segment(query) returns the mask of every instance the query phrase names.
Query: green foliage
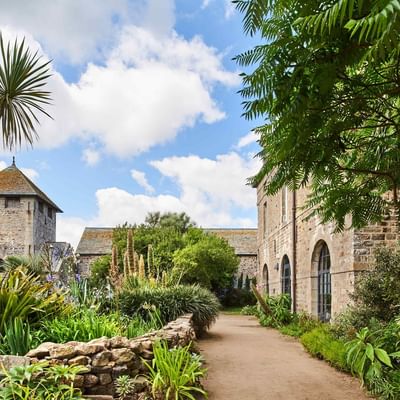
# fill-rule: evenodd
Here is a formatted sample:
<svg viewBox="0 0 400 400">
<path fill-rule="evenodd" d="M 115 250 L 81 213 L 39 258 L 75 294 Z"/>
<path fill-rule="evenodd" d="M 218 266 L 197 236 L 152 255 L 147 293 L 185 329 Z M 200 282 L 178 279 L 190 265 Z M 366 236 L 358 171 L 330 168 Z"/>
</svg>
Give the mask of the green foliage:
<svg viewBox="0 0 400 400">
<path fill-rule="evenodd" d="M 33 256 L 14 255 L 12 256 L 7 256 L 4 261 L 2 265 L 2 269 L 6 271 L 10 271 L 15 269 L 19 267 L 23 267 L 25 269 L 30 273 L 39 276 L 43 274 L 44 267 L 43 262 L 41 257 L 37 255 Z"/>
<path fill-rule="evenodd" d="M 242 308 L 240 313 L 241 315 L 256 316 L 258 317 L 259 315 L 259 311 L 257 305 L 247 305 Z"/>
<path fill-rule="evenodd" d="M 57 343 L 64 343 L 70 341 L 79 341 L 86 342 L 104 336 L 110 337 L 122 335 L 124 332 L 124 325 L 120 315 L 114 314 L 100 315 L 95 310 L 83 308 L 67 316 L 59 317 L 49 320 L 43 320 L 41 329 L 42 340 Z"/>
<path fill-rule="evenodd" d="M 172 228 L 183 234 L 191 228 L 195 227 L 196 223 L 191 220 L 190 216 L 183 212 L 182 213 L 168 212 L 162 214 L 159 212 L 149 212 L 145 219 L 145 224 L 152 228 Z"/>
<path fill-rule="evenodd" d="M 118 396 L 118 400 L 124 400 L 135 394 L 135 380 L 131 377 L 128 375 L 122 375 L 117 378 L 115 384 L 116 393 Z"/>
<path fill-rule="evenodd" d="M 145 318 L 138 316 L 129 320 L 128 324 L 127 322 L 125 337 L 132 338 L 143 335 L 149 332 L 160 329 L 164 326 L 164 321 L 162 320 L 160 311 L 154 306 L 145 304 L 143 308 L 146 312 Z"/>
<path fill-rule="evenodd" d="M 256 299 L 253 293 L 244 289 L 234 288 L 228 288 L 220 292 L 218 296 L 220 300 L 223 307 L 243 307 L 247 305 L 256 305 Z"/>
<path fill-rule="evenodd" d="M 202 361 L 201 356 L 191 353 L 191 345 L 169 349 L 167 342 L 155 342 L 153 349 L 154 357 L 151 363 L 145 362 L 148 369 L 148 379 L 152 389 L 152 393 L 155 399 L 172 400 L 179 400 L 183 399 L 196 400 L 196 394 L 200 394 L 207 398 L 207 393 L 200 387 L 200 379 L 205 376 L 206 371 L 202 366 Z"/>
<path fill-rule="evenodd" d="M 372 378 L 369 383 L 369 390 L 372 395 L 377 396 L 381 400 L 396 400 L 400 398 L 400 370 L 390 370 L 386 371 L 384 376 Z"/>
<path fill-rule="evenodd" d="M 56 292 L 51 282 L 43 283 L 39 283 L 39 277 L 25 272 L 21 267 L 8 272 L 1 278 L 0 285 L 0 334 L 4 334 L 6 325 L 9 321 L 13 321 L 15 318 L 19 318 L 23 321 L 28 321 L 32 327 L 38 324 L 41 319 L 56 316 L 66 311 L 67 307 L 64 302 L 64 297 Z"/>
<path fill-rule="evenodd" d="M 121 310 L 124 314 L 131 317 L 137 315 L 142 315 L 145 319 L 147 315 L 146 307 L 150 305 L 155 306 L 160 312 L 161 319 L 166 322 L 174 320 L 180 316 L 187 313 L 193 313 L 193 322 L 198 335 L 214 322 L 218 314 L 219 308 L 219 303 L 216 297 L 206 289 L 196 285 L 190 286 L 183 286 L 178 286 L 162 288 L 163 287 L 144 287 L 132 290 L 123 289 L 119 298 Z"/>
<path fill-rule="evenodd" d="M 90 286 L 99 288 L 106 285 L 108 281 L 108 274 L 111 262 L 111 255 L 105 255 L 98 258 L 90 264 Z"/>
<path fill-rule="evenodd" d="M 326 360 L 335 367 L 348 372 L 348 368 L 346 360 L 346 350 L 344 342 L 334 338 L 327 325 L 322 325 L 301 336 L 301 342 L 307 350 L 312 356 Z"/>
<path fill-rule="evenodd" d="M 81 391 L 73 387 L 73 382 L 77 374 L 88 371 L 85 367 L 79 366 L 50 365 L 46 362 L 42 362 L 23 367 L 16 367 L 8 371 L 6 376 L 0 383 L 0 398 L 4 400 L 84 400 Z"/>
<path fill-rule="evenodd" d="M 32 337 L 29 324 L 28 322 L 25 323 L 18 317 L 13 320 L 10 320 L 5 326 L 5 334 L 0 336 L 0 354 L 11 355 L 16 355 L 23 356 L 30 350 L 34 347 L 34 343 Z"/>
<path fill-rule="evenodd" d="M 389 354 L 387 352 L 382 346 L 383 342 L 377 332 L 371 332 L 369 328 L 365 327 L 358 332 L 355 339 L 346 343 L 347 355 L 346 361 L 352 373 L 358 375 L 362 382 L 382 377 L 383 369 L 385 367 L 393 368 L 392 362 L 392 358 L 400 358 L 400 352 Z"/>
<path fill-rule="evenodd" d="M 320 216 L 322 223 L 335 222 L 337 230 L 343 230 L 349 220 L 354 228 L 380 221 L 394 207 L 398 213 L 400 206 L 397 190 L 400 185 L 400 173 L 398 151 L 400 143 L 399 127 L 400 109 L 399 80 L 400 66 L 398 62 L 399 9 L 397 0 L 386 0 L 371 2 L 348 0 L 315 0 L 304 2 L 293 0 L 237 0 L 237 7 L 244 15 L 244 29 L 247 33 L 260 35 L 261 44 L 236 57 L 238 64 L 247 69 L 254 66 L 253 71 L 242 74 L 243 86 L 240 92 L 244 100 L 244 116 L 248 119 L 262 118 L 267 123 L 256 128 L 262 149 L 259 155 L 263 161 L 262 169 L 250 182 L 256 186 L 267 175 L 266 193 L 274 196 L 284 185 L 294 190 L 308 185 L 310 194 L 306 207 Z M 393 195 L 383 197 L 388 191 Z"/>
<path fill-rule="evenodd" d="M 0 49 L 1 53 L 0 66 L 0 119 L 2 131 L 3 146 L 11 150 L 21 146 L 24 140 L 31 145 L 37 136 L 34 124 L 40 122 L 35 114 L 36 113 L 50 117 L 43 107 L 50 102 L 50 93 L 42 89 L 50 76 L 49 69 L 49 62 L 41 62 L 37 53 L 32 54 L 25 44 L 25 40 L 19 43 L 15 40 L 14 44 L 5 44 L 0 33 Z"/>
<path fill-rule="evenodd" d="M 185 242 L 185 247 L 174 252 L 173 258 L 174 270 L 175 274 L 181 277 L 181 282 L 190 284 L 197 283 L 214 291 L 224 288 L 229 287 L 230 284 L 239 264 L 239 260 L 235 253 L 234 249 L 229 245 L 227 241 L 215 235 L 205 233 L 198 229 L 191 228 L 186 234 L 184 238 Z"/>
<path fill-rule="evenodd" d="M 397 315 L 399 311 L 400 299 L 400 250 L 393 251 L 393 249 L 388 249 L 382 248 L 375 253 L 375 264 L 372 270 L 365 273 L 356 281 L 355 290 L 352 297 L 357 307 L 361 309 L 368 310 L 370 318 L 374 317 L 384 321 L 389 321 Z"/>
<path fill-rule="evenodd" d="M 272 296 L 266 296 L 265 301 L 269 307 L 272 313 L 272 316 L 266 315 L 263 313 L 260 314 L 260 322 L 262 326 L 280 327 L 291 322 L 293 318 L 293 314 L 291 312 L 291 300 L 290 295 L 286 294 L 282 294 L 274 297 Z"/>
<path fill-rule="evenodd" d="M 289 324 L 281 326 L 279 329 L 281 333 L 291 336 L 296 337 L 300 337 L 306 333 L 311 331 L 316 328 L 322 326 L 322 323 L 308 314 L 306 313 L 302 313 L 293 315 L 293 320 Z"/>
</svg>

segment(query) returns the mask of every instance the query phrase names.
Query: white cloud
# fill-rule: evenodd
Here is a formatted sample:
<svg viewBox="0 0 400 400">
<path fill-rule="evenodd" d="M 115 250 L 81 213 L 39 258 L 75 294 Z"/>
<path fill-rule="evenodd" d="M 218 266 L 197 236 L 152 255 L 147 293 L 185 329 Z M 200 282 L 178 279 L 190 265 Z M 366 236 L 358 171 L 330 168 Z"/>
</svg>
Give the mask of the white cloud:
<svg viewBox="0 0 400 400">
<path fill-rule="evenodd" d="M 204 9 L 208 7 L 211 1 L 212 0 L 203 0 L 202 3 L 201 8 Z"/>
<path fill-rule="evenodd" d="M 90 221 L 80 218 L 70 217 L 66 217 L 63 215 L 58 214 L 57 219 L 57 234 L 56 241 L 65 241 L 69 243 L 76 249 L 83 232 L 84 228 L 91 225 Z"/>
<path fill-rule="evenodd" d="M 230 19 L 235 13 L 236 11 L 235 6 L 232 2 L 232 0 L 225 0 L 225 17 L 226 19 Z"/>
<path fill-rule="evenodd" d="M 159 37 L 141 27 L 129 26 L 121 32 L 118 43 L 103 65 L 89 64 L 77 83 L 68 84 L 57 71 L 53 71 L 53 75 L 49 82 L 49 89 L 53 95 L 53 105 L 48 110 L 54 119 L 40 117 L 41 125 L 38 129 L 40 140 L 34 147 L 54 148 L 62 145 L 72 138 L 79 138 L 85 141 L 94 141 L 100 145 L 99 151 L 123 157 L 133 156 L 148 150 L 155 145 L 164 143 L 175 138 L 179 131 L 186 127 L 191 127 L 199 121 L 210 124 L 220 120 L 225 116 L 212 97 L 214 87 L 218 84 L 229 86 L 239 85 L 239 79 L 236 73 L 230 72 L 225 69 L 222 62 L 222 55 L 215 49 L 207 46 L 199 36 L 188 40 L 172 32 L 166 36 Z M 38 44 L 32 40 L 32 48 L 41 48 Z"/>
<path fill-rule="evenodd" d="M 131 169 L 131 175 L 132 177 L 140 186 L 144 188 L 147 193 L 152 193 L 155 191 L 153 187 L 148 183 L 145 173 L 141 171 L 133 169 L 132 171 Z"/>
<path fill-rule="evenodd" d="M 23 0 L 0 0 L 1 11 L 0 16 L 0 26 L 29 32 L 43 44 L 45 49 L 53 57 L 64 57 L 73 62 L 84 62 L 94 57 L 101 58 L 103 53 L 112 45 L 118 32 L 118 27 L 123 23 L 135 22 L 146 11 L 143 2 L 132 2 L 128 0 L 99 1 L 95 0 L 54 0 L 50 1 L 44 0 L 27 1 Z"/>
<path fill-rule="evenodd" d="M 170 211 L 188 213 L 196 222 L 205 227 L 251 227 L 256 225 L 256 221 L 248 218 L 237 216 L 256 207 L 256 191 L 246 184 L 246 179 L 257 172 L 260 167 L 260 161 L 250 157 L 244 158 L 236 153 L 231 153 L 217 156 L 215 160 L 195 156 L 181 157 L 172 157 L 152 162 L 153 166 L 164 176 L 170 178 L 178 187 L 179 192 L 177 196 L 161 194 L 157 195 L 143 195 L 133 194 L 123 189 L 114 187 L 101 189 L 96 192 L 97 205 L 98 209 L 96 215 L 89 219 L 85 220 L 64 217 L 60 218 L 58 236 L 59 240 L 65 240 L 70 241 L 76 246 L 78 236 L 77 231 L 81 232 L 84 226 L 114 226 L 125 222 L 136 223 L 142 223 L 148 212 L 157 211 L 165 212 Z"/>
<path fill-rule="evenodd" d="M 100 160 L 100 153 L 96 150 L 89 148 L 85 149 L 84 148 L 82 155 L 82 159 L 87 165 L 91 166 L 95 166 Z"/>
<path fill-rule="evenodd" d="M 259 138 L 257 134 L 253 131 L 246 135 L 242 137 L 241 137 L 236 146 L 236 148 L 240 149 L 246 147 L 251 144 L 254 143 L 256 143 Z"/>
</svg>

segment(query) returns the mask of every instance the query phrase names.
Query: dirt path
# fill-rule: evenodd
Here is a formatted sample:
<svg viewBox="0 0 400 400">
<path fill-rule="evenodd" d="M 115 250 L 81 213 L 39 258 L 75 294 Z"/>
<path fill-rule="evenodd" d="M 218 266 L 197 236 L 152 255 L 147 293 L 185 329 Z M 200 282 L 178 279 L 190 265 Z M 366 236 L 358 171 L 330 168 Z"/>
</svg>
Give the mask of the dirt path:
<svg viewBox="0 0 400 400">
<path fill-rule="evenodd" d="M 348 375 L 340 373 L 326 363 L 312 358 L 304 351 L 300 343 L 293 339 L 282 335 L 277 331 L 261 327 L 254 317 L 221 315 L 216 324 L 205 338 L 199 342 L 199 346 L 205 358 L 209 371 L 205 386 L 208 391 L 210 400 L 338 400 L 364 400 L 368 398 L 359 387 L 359 382 Z"/>
</svg>

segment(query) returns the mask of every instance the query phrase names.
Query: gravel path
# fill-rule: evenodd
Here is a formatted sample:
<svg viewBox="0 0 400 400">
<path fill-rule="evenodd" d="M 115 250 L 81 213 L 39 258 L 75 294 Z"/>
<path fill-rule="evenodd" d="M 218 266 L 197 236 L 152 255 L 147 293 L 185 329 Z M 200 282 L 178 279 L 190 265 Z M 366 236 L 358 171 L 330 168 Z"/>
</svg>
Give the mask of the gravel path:
<svg viewBox="0 0 400 400">
<path fill-rule="evenodd" d="M 324 362 L 313 358 L 306 353 L 299 342 L 274 330 L 261 327 L 254 317 L 230 315 L 221 315 L 206 337 L 199 341 L 199 346 L 205 358 L 208 369 L 208 377 L 205 382 L 205 386 L 209 393 L 209 400 L 344 400 L 364 400 L 368 398 L 360 388 L 359 382 L 355 379 L 334 369 Z"/>
</svg>

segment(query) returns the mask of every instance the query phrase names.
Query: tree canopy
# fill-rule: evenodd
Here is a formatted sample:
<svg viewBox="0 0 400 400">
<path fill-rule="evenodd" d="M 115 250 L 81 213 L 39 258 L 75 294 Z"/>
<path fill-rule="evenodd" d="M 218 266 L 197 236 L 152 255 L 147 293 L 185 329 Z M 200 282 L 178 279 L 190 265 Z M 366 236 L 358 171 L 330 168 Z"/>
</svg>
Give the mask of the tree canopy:
<svg viewBox="0 0 400 400">
<path fill-rule="evenodd" d="M 37 136 L 35 124 L 40 123 L 36 114 L 40 114 L 50 116 L 43 107 L 50 102 L 50 92 L 43 89 L 50 75 L 49 70 L 49 62 L 41 62 L 40 58 L 37 53 L 33 53 L 25 46 L 25 41 L 19 42 L 15 40 L 14 44 L 5 44 L 0 32 L 0 121 L 2 132 L 3 147 L 11 150 L 20 146 L 24 141 L 32 145 Z"/>
<path fill-rule="evenodd" d="M 399 17 L 400 5 L 399 1 L 325 0 L 301 2 L 297 0 L 237 0 L 236 6 L 244 15 L 244 32 L 251 35 L 260 34 L 262 43 L 235 58 L 242 67 L 254 67 L 251 72 L 243 73 L 243 87 L 240 92 L 244 99 L 244 115 L 247 119 L 264 118 L 265 123 L 255 129 L 260 134 L 262 169 L 250 182 L 256 186 L 267 175 L 266 187 L 267 194 L 274 194 L 285 185 L 292 189 L 309 186 L 310 194 L 307 206 L 321 216 L 322 222 L 335 221 L 338 230 L 345 229 L 345 216 L 351 215 L 352 227 L 360 227 L 370 222 L 378 222 L 392 209 L 400 210 L 398 191 L 400 183 L 400 106 Z"/>
</svg>

